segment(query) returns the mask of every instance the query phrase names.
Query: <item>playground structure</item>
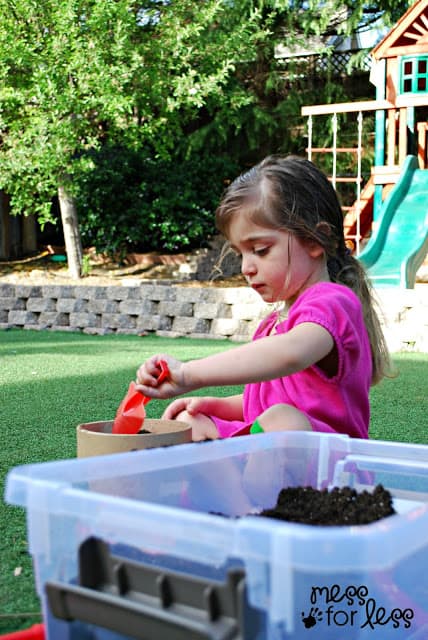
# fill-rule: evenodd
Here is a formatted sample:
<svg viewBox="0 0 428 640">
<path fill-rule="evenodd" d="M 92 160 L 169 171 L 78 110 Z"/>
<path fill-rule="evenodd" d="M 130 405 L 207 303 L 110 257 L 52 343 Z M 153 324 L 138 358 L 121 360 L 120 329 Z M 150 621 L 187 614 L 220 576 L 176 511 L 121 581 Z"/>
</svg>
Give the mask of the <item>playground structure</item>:
<svg viewBox="0 0 428 640">
<path fill-rule="evenodd" d="M 317 154 L 332 154 L 332 174 L 330 178 L 334 187 L 340 182 L 354 183 L 356 187 L 356 199 L 352 206 L 344 208 L 345 233 L 348 244 L 369 270 L 370 277 L 377 286 L 398 286 L 413 289 L 417 271 L 423 262 L 428 250 L 428 159 L 427 155 L 428 121 L 428 0 L 418 0 L 401 18 L 394 27 L 371 52 L 373 60 L 371 79 L 376 88 L 376 100 L 302 107 L 302 114 L 308 118 L 308 159 Z M 369 178 L 364 186 L 361 172 L 363 151 L 363 117 L 368 114 L 375 117 L 374 163 Z M 338 117 L 342 114 L 357 114 L 357 147 L 339 147 L 338 142 L 339 129 Z M 331 116 L 332 147 L 314 147 L 312 143 L 314 122 L 314 116 Z M 356 161 L 356 176 L 337 176 L 337 158 L 340 153 L 354 154 Z"/>
</svg>

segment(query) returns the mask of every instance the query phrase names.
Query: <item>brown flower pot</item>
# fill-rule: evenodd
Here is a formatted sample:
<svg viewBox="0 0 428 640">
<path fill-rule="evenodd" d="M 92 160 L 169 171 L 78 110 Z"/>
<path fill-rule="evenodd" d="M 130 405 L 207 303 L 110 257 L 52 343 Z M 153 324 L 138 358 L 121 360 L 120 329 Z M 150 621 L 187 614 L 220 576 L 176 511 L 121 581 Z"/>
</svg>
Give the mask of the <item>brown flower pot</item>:
<svg viewBox="0 0 428 640">
<path fill-rule="evenodd" d="M 158 447 L 168 446 L 191 442 L 192 438 L 191 428 L 188 424 L 174 420 L 152 419 L 147 418 L 144 422 L 144 429 L 151 433 L 130 435 L 126 434 L 112 434 L 113 421 L 101 421 L 77 425 L 77 457 L 79 458 L 123 452 Z"/>
</svg>

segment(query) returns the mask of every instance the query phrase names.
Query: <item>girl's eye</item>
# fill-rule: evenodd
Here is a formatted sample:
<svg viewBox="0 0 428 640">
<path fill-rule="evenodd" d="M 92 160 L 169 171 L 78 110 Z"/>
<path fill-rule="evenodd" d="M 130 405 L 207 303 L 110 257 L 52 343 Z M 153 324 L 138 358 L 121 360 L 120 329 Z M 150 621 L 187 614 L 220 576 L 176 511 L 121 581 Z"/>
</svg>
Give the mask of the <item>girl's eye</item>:
<svg viewBox="0 0 428 640">
<path fill-rule="evenodd" d="M 262 257 L 266 255 L 268 252 L 269 251 L 269 247 L 261 247 L 259 248 L 253 248 L 253 253 L 258 256 Z"/>
</svg>

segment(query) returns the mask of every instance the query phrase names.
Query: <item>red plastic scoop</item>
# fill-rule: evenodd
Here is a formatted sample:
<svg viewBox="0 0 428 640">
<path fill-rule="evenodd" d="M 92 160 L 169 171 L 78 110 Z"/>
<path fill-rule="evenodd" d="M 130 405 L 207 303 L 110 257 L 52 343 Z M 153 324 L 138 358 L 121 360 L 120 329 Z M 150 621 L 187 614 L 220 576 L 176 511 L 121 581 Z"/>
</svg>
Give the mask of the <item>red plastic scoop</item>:
<svg viewBox="0 0 428 640">
<path fill-rule="evenodd" d="M 131 382 L 129 386 L 127 394 L 120 404 L 113 423 L 112 434 L 137 434 L 143 426 L 144 420 L 146 415 L 145 405 L 151 400 L 135 388 L 136 386 L 135 382 Z M 167 363 L 161 360 L 159 364 L 161 370 L 157 382 L 161 382 L 170 375 Z"/>
</svg>

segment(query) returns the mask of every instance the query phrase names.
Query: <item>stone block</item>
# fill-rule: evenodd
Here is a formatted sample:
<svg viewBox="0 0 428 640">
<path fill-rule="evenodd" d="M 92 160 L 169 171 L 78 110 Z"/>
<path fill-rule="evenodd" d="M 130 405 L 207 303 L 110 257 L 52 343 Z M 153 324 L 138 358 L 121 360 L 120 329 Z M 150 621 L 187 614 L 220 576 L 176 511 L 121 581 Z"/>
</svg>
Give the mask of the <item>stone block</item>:
<svg viewBox="0 0 428 640">
<path fill-rule="evenodd" d="M 94 313 L 101 314 L 107 313 L 110 314 L 115 314 L 119 312 L 119 301 L 104 298 L 102 299 L 92 299 L 87 302 L 87 310 Z"/>
<path fill-rule="evenodd" d="M 107 286 L 106 289 L 107 298 L 114 300 L 124 300 L 128 299 L 129 293 L 129 287 L 117 286 Z"/>
<path fill-rule="evenodd" d="M 155 283 L 144 283 L 131 288 L 130 287 L 129 292 L 128 299 L 140 299 L 142 300 L 147 299 L 151 299 L 155 287 Z"/>
<path fill-rule="evenodd" d="M 256 318 L 259 318 L 263 311 L 263 307 L 261 305 L 254 302 L 250 303 L 245 303 L 239 302 L 236 304 L 232 305 L 232 317 L 235 318 L 245 320 L 252 320 Z"/>
<path fill-rule="evenodd" d="M 250 321 L 244 320 L 240 320 L 237 333 L 243 336 L 247 336 L 248 338 L 252 338 L 260 322 L 259 318 Z"/>
<path fill-rule="evenodd" d="M 20 298 L 21 299 L 17 299 L 14 297 L 10 296 L 8 297 L 0 297 L 0 309 L 4 310 L 8 310 L 18 308 L 25 308 L 26 304 L 24 300 Z M 17 308 L 16 304 L 18 301 L 19 303 L 18 307 Z"/>
<path fill-rule="evenodd" d="M 59 313 L 56 311 L 47 311 L 45 312 L 41 312 L 38 321 L 39 325 L 47 325 L 51 327 L 54 326 L 69 326 L 69 314 L 65 313 Z"/>
<path fill-rule="evenodd" d="M 85 285 L 76 285 L 74 288 L 74 298 L 79 299 L 88 300 L 96 298 L 101 298 L 106 297 L 105 291 L 106 287 L 101 286 Z"/>
<path fill-rule="evenodd" d="M 235 318 L 225 319 L 227 318 L 220 318 L 212 320 L 211 328 L 211 332 L 216 335 L 228 337 L 238 332 L 239 328 L 239 320 Z"/>
<path fill-rule="evenodd" d="M 87 299 L 96 300 L 94 299 L 99 300 L 107 299 L 107 286 L 92 286 L 91 289 L 92 289 L 91 296 Z"/>
<path fill-rule="evenodd" d="M 138 302 L 140 302 L 142 298 L 141 287 L 133 286 L 129 286 L 128 289 L 128 293 L 127 300 Z"/>
<path fill-rule="evenodd" d="M 160 301 L 158 305 L 158 314 L 160 315 L 173 317 L 176 316 L 191 317 L 193 314 L 193 304 L 189 302 L 182 302 L 179 297 L 176 301 L 172 301 L 164 300 Z"/>
<path fill-rule="evenodd" d="M 101 328 L 111 328 L 116 330 L 119 328 L 123 328 L 136 329 L 137 325 L 137 317 L 132 317 L 126 314 L 116 313 L 114 314 L 103 314 L 101 317 Z"/>
<path fill-rule="evenodd" d="M 151 299 L 158 302 L 161 301 L 172 301 L 176 299 L 177 295 L 177 287 L 171 286 L 167 286 L 159 284 L 155 284 L 153 288 L 151 295 Z"/>
<path fill-rule="evenodd" d="M 36 312 L 55 311 L 56 309 L 56 300 L 50 298 L 46 298 L 32 297 L 27 300 L 27 304 L 26 306 L 27 310 Z"/>
<path fill-rule="evenodd" d="M 123 329 L 136 331 L 137 321 L 136 317 L 128 315 L 129 314 L 119 314 L 119 322 L 118 329 Z"/>
<path fill-rule="evenodd" d="M 76 300 L 73 298 L 58 298 L 56 307 L 58 312 L 65 313 L 69 313 L 74 312 L 79 310 L 77 309 L 76 308 Z"/>
<path fill-rule="evenodd" d="M 157 315 L 142 315 L 137 318 L 136 328 L 138 332 L 163 330 L 167 331 L 171 329 L 172 325 L 172 320 L 168 317 Z"/>
<path fill-rule="evenodd" d="M 109 314 L 111 313 L 106 313 L 101 315 L 101 327 L 104 328 L 110 328 L 116 330 L 120 323 L 119 316 L 121 315 L 118 313 Z"/>
<path fill-rule="evenodd" d="M 15 290 L 15 286 L 12 285 L 7 283 L 0 283 L 0 298 L 7 298 L 12 297 L 12 298 L 16 296 Z"/>
<path fill-rule="evenodd" d="M 12 308 L 15 310 L 23 310 L 27 309 L 27 304 L 28 300 L 24 298 L 16 298 Z"/>
<path fill-rule="evenodd" d="M 204 297 L 204 289 L 200 287 L 196 287 L 190 286 L 189 287 L 183 286 L 179 287 L 177 286 L 176 296 L 183 302 L 194 303 L 198 302 L 203 301 Z"/>
<path fill-rule="evenodd" d="M 84 313 L 88 311 L 89 300 L 81 297 L 75 299 L 74 306 L 74 311 L 78 313 Z"/>
<path fill-rule="evenodd" d="M 199 318 L 189 317 L 176 316 L 173 321 L 172 326 L 172 331 L 184 334 L 195 333 L 205 333 L 209 332 L 210 328 L 210 323 L 208 320 Z"/>
<path fill-rule="evenodd" d="M 38 314 L 24 310 L 10 310 L 8 316 L 8 321 L 10 325 L 18 326 L 31 325 L 36 325 L 38 321 Z"/>
<path fill-rule="evenodd" d="M 43 285 L 41 288 L 41 294 L 43 297 L 59 299 L 60 298 L 73 298 L 75 295 L 75 287 L 71 285 Z M 34 292 L 30 295 L 36 295 Z"/>
<path fill-rule="evenodd" d="M 215 289 L 216 295 L 218 296 L 218 300 L 231 304 L 242 303 L 255 303 L 260 302 L 260 298 L 257 293 L 248 287 L 226 287 L 224 288 L 219 288 Z"/>
<path fill-rule="evenodd" d="M 41 286 L 29 285 L 15 285 L 15 296 L 25 298 L 27 299 L 33 297 L 43 297 L 43 292 Z"/>
<path fill-rule="evenodd" d="M 204 302 L 194 303 L 194 317 L 197 318 L 213 319 L 219 317 L 219 304 L 216 302 L 212 302 L 208 303 Z M 225 304 L 221 306 L 225 308 Z"/>
<path fill-rule="evenodd" d="M 120 301 L 119 305 L 119 309 L 121 313 L 132 315 L 147 315 L 155 312 L 157 307 L 156 303 L 151 300 L 147 299 L 143 300 L 137 300 L 129 299 Z"/>
<path fill-rule="evenodd" d="M 94 313 L 84 312 L 73 312 L 75 313 L 70 313 L 69 318 L 70 326 L 78 328 L 95 327 L 100 326 L 100 316 Z"/>
</svg>

